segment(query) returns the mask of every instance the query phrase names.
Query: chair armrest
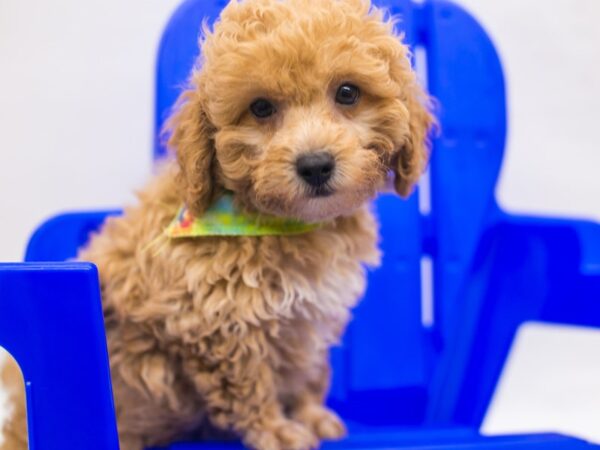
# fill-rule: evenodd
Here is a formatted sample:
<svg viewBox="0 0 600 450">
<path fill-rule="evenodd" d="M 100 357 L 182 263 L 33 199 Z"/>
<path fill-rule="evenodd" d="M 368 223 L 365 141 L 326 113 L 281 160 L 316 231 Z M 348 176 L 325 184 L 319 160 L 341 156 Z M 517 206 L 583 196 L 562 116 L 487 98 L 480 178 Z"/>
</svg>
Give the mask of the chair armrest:
<svg viewBox="0 0 600 450">
<path fill-rule="evenodd" d="M 580 251 L 580 270 L 583 275 L 600 275 L 600 223 L 591 221 L 547 218 L 524 216 L 503 215 L 501 217 L 501 223 L 509 224 L 514 227 L 524 229 L 531 233 L 551 233 L 560 230 L 568 230 L 576 236 L 577 249 Z"/>
<path fill-rule="evenodd" d="M 473 265 L 456 304 L 457 315 L 451 325 L 445 351 L 434 374 L 431 391 L 430 422 L 434 423 L 450 423 L 478 427 L 481 423 L 518 329 L 526 321 L 538 321 L 600 327 L 600 225 L 591 222 L 511 216 L 502 214 L 497 221 L 483 236 Z"/>
<path fill-rule="evenodd" d="M 97 270 L 91 263 L 20 263 L 16 264 L 0 264 L 0 343 L 19 363 L 25 379 L 27 401 L 30 448 L 37 450 L 117 450 L 118 443 Z"/>
<path fill-rule="evenodd" d="M 97 231 L 102 225 L 107 217 L 122 214 L 117 210 L 109 211 L 64 213 L 53 217 L 47 220 L 37 228 L 31 237 L 26 252 L 25 260 L 29 262 L 50 261 L 63 261 L 75 257 L 79 248 L 87 242 L 91 234 Z"/>
</svg>

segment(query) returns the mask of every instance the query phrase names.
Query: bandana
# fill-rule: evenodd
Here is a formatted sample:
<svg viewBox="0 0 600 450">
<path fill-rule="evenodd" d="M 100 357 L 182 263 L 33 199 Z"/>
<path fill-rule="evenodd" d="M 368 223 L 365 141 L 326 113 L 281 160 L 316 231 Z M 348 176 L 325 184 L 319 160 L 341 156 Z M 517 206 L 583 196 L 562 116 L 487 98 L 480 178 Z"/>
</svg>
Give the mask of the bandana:
<svg viewBox="0 0 600 450">
<path fill-rule="evenodd" d="M 269 216 L 244 213 L 234 206 L 232 194 L 228 193 L 221 197 L 200 217 L 194 217 L 186 206 L 180 209 L 177 215 L 164 232 L 170 238 L 184 238 L 214 236 L 270 236 L 302 234 L 317 229 L 321 224 L 311 224 L 291 219 Z"/>
</svg>

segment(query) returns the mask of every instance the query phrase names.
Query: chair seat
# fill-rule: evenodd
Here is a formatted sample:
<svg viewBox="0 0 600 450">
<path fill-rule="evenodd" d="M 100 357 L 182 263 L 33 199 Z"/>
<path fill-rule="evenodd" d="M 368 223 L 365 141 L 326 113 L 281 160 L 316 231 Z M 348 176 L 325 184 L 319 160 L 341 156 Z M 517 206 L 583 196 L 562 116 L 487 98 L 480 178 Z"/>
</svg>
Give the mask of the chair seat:
<svg viewBox="0 0 600 450">
<path fill-rule="evenodd" d="M 326 450 L 396 449 L 417 450 L 516 450 L 584 450 L 600 449 L 599 447 L 577 439 L 555 434 L 522 435 L 491 437 L 481 436 L 468 429 L 447 429 L 435 430 L 431 429 L 411 430 L 393 430 L 389 429 L 376 432 L 359 432 L 353 433 L 345 440 L 338 442 L 325 442 L 321 449 Z M 203 443 L 183 443 L 175 444 L 159 450 L 236 450 L 244 448 L 240 443 L 201 442 Z"/>
</svg>

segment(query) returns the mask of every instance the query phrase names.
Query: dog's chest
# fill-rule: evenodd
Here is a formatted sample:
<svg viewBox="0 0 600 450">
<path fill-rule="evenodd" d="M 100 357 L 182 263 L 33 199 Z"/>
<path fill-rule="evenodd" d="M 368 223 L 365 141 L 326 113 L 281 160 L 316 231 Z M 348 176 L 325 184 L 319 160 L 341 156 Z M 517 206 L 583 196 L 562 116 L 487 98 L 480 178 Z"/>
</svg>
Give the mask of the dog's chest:
<svg viewBox="0 0 600 450">
<path fill-rule="evenodd" d="M 281 255 L 276 267 L 269 268 L 275 275 L 270 284 L 263 286 L 263 289 L 274 289 L 279 291 L 276 296 L 280 298 L 281 313 L 283 318 L 307 319 L 314 322 L 336 323 L 338 319 L 345 324 L 349 309 L 353 307 L 363 294 L 366 286 L 366 266 L 379 264 L 379 253 L 377 247 L 377 230 L 371 215 L 367 212 L 336 227 L 325 229 L 314 235 L 281 243 L 277 251 Z M 268 256 L 263 261 L 263 267 L 269 267 Z"/>
<path fill-rule="evenodd" d="M 366 211 L 353 221 L 337 228 L 324 231 L 318 238 L 296 244 L 296 251 L 287 250 L 289 254 L 282 260 L 277 282 L 269 287 L 279 291 L 275 296 L 280 298 L 277 320 L 280 324 L 277 334 L 273 340 L 273 344 L 279 351 L 291 353 L 298 352 L 318 354 L 339 341 L 349 319 L 351 310 L 361 298 L 366 288 L 366 266 L 378 265 L 379 259 L 379 252 L 377 248 L 377 228 L 370 212 Z M 300 358 L 286 357 L 288 361 Z"/>
<path fill-rule="evenodd" d="M 155 334 L 167 341 L 181 342 L 195 354 L 211 353 L 219 345 L 225 354 L 235 350 L 236 346 L 243 342 L 240 337 L 250 332 L 264 335 L 273 347 L 273 354 L 293 352 L 295 348 L 304 353 L 313 353 L 338 341 L 350 316 L 350 310 L 362 296 L 366 285 L 365 266 L 378 264 L 377 228 L 371 214 L 365 209 L 355 216 L 344 220 L 334 226 L 300 236 L 283 237 L 187 240 L 162 253 L 161 271 L 151 271 L 147 285 L 152 300 L 139 303 L 140 308 L 154 307 Z M 163 268 L 174 268 L 174 274 L 166 276 Z"/>
</svg>

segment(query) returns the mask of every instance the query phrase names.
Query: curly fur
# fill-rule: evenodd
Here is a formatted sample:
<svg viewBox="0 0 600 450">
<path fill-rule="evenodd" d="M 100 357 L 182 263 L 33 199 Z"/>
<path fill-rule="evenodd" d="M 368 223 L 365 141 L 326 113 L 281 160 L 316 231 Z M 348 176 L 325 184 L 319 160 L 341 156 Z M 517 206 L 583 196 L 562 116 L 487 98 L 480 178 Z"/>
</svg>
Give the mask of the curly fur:
<svg viewBox="0 0 600 450">
<path fill-rule="evenodd" d="M 320 439 L 336 439 L 344 435 L 343 422 L 322 404 L 329 385 L 328 349 L 339 342 L 353 307 L 365 289 L 364 265 L 378 265 L 377 226 L 367 204 L 385 185 L 390 172 L 394 173 L 397 193 L 407 196 L 427 161 L 427 134 L 433 120 L 426 107 L 427 100 L 410 66 L 408 51 L 394 32 L 394 23 L 366 0 L 245 0 L 230 2 L 212 31 L 206 29 L 201 57 L 168 125 L 169 144 L 177 159 L 166 163 L 139 196 L 139 203 L 117 218 L 110 218 L 79 256 L 99 267 L 121 445 L 123 450 L 136 450 L 182 438 L 201 430 L 205 436 L 223 432 L 239 435 L 248 446 L 261 450 L 308 449 L 317 446 Z M 296 236 L 250 237 L 221 237 L 165 241 L 157 251 L 151 247 L 185 201 L 195 214 L 201 214 L 223 190 L 233 191 L 235 200 L 243 209 L 325 223 L 318 230 Z M 336 159 L 336 171 L 331 183 L 333 196 L 315 198 L 295 172 L 294 163 L 300 154 L 326 148 Z M 362 89 L 359 104 L 344 108 L 333 101 L 338 85 L 349 81 Z M 276 105 L 277 113 L 267 120 L 258 120 L 248 111 L 253 99 L 266 97 Z M 24 436 L 22 410 L 17 410 L 9 426 L 11 436 Z M 21 450 L 23 444 L 9 440 L 7 450 Z"/>
</svg>

